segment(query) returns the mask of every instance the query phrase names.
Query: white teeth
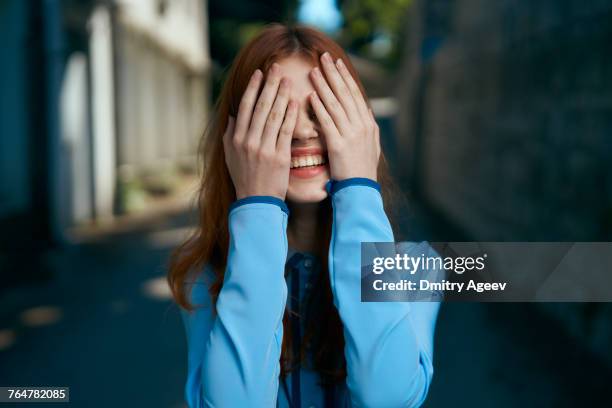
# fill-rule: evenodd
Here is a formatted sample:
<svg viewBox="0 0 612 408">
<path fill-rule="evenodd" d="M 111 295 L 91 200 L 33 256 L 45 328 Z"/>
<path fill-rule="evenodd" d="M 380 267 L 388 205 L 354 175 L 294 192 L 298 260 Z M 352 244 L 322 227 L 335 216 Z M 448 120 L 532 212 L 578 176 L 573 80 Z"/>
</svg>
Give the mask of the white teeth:
<svg viewBox="0 0 612 408">
<path fill-rule="evenodd" d="M 291 161 L 291 168 L 295 168 L 313 166 L 320 165 L 325 163 L 325 158 L 321 155 L 307 155 L 305 156 L 293 157 Z"/>
</svg>

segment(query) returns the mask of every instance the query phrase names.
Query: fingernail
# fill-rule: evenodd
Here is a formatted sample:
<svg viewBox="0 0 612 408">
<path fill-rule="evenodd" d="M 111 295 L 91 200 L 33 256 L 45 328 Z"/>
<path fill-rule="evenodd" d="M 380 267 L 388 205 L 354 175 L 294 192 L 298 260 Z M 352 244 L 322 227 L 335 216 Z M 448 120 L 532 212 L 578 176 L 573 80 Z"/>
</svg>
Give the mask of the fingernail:
<svg viewBox="0 0 612 408">
<path fill-rule="evenodd" d="M 273 63 L 271 67 L 271 71 L 274 73 L 278 73 L 279 69 L 279 65 L 277 63 Z"/>
<path fill-rule="evenodd" d="M 338 58 L 340 59 L 337 59 L 336 64 L 338 68 L 344 68 L 344 65 L 342 59 Z"/>
<path fill-rule="evenodd" d="M 332 60 L 329 54 L 329 52 L 324 52 L 326 53 L 323 53 L 322 57 L 325 61 L 330 62 L 332 62 Z"/>
<path fill-rule="evenodd" d="M 312 72 L 314 72 L 312 73 L 316 76 L 320 76 L 321 72 L 320 74 L 320 71 L 318 67 L 315 67 Z"/>
<path fill-rule="evenodd" d="M 257 79 L 261 77 L 262 75 L 262 74 L 261 70 L 257 69 L 256 69 L 253 74 L 253 77 Z"/>
</svg>

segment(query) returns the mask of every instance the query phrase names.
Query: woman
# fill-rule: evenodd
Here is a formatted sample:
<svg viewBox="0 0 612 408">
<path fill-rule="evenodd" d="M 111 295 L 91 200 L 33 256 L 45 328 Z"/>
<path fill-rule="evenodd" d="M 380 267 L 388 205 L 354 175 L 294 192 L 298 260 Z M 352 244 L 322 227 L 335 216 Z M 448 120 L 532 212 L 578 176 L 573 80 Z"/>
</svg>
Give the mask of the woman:
<svg viewBox="0 0 612 408">
<path fill-rule="evenodd" d="M 190 407 L 413 407 L 423 403 L 432 377 L 433 334 L 438 304 L 429 303 L 360 303 L 360 242 L 395 240 L 380 194 L 387 195 L 389 182 L 384 159 L 380 151 L 379 132 L 364 91 L 347 56 L 339 46 L 319 31 L 301 26 L 289 27 L 277 24 L 268 27 L 240 51 L 231 68 L 216 107 L 214 119 L 204 142 L 205 166 L 199 197 L 200 222 L 198 231 L 172 255 L 169 282 L 178 304 L 182 306 L 188 341 L 188 375 L 185 392 Z"/>
</svg>

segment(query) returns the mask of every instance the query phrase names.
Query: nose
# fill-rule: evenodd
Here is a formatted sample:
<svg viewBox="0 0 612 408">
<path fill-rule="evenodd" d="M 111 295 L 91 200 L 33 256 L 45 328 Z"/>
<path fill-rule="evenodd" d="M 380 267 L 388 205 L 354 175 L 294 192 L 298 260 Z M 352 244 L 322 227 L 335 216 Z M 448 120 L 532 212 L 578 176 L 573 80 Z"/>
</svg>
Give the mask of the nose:
<svg viewBox="0 0 612 408">
<path fill-rule="evenodd" d="M 308 139 L 317 138 L 318 134 L 315 124 L 308 114 L 304 109 L 300 109 L 297 120 L 296 125 L 294 130 L 293 139 L 297 139 L 301 141 L 307 141 Z"/>
</svg>

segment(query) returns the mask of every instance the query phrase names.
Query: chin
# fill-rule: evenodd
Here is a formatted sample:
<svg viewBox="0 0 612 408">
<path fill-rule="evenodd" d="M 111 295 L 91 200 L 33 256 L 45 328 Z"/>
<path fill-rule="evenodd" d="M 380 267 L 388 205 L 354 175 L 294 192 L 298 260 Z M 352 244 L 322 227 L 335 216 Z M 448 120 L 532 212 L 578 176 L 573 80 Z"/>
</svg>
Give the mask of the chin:
<svg viewBox="0 0 612 408">
<path fill-rule="evenodd" d="M 329 172 L 326 171 L 311 178 L 306 178 L 290 177 L 286 200 L 292 203 L 317 203 L 326 199 L 328 195 L 325 188 L 326 184 L 329 179 Z"/>
</svg>

